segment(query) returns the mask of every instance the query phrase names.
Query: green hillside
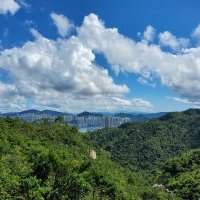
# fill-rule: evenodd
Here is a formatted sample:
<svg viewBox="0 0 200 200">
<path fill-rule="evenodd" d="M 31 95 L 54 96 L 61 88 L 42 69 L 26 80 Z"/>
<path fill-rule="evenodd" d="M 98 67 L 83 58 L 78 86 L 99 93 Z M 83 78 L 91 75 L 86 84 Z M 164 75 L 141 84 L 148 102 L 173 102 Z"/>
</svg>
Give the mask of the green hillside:
<svg viewBox="0 0 200 200">
<path fill-rule="evenodd" d="M 0 199 L 4 200 L 119 200 L 198 200 L 200 192 L 200 150 L 196 149 L 200 147 L 200 129 L 199 125 L 200 115 L 200 110 L 188 110 L 188 111 L 177 113 L 170 113 L 157 120 L 153 120 L 142 123 L 136 123 L 124 124 L 120 128 L 108 129 L 103 129 L 89 135 L 79 133 L 76 128 L 64 124 L 62 117 L 58 118 L 53 123 L 46 120 L 33 123 L 28 123 L 23 121 L 6 118 L 7 119 L 0 119 Z"/>
<path fill-rule="evenodd" d="M 189 200 L 196 200 L 200 199 L 200 150 L 194 150 L 183 154 L 181 156 L 171 159 L 165 163 L 164 164 L 161 169 L 160 174 L 157 181 L 167 190 L 170 192 L 171 191 L 177 195 L 180 199 Z"/>
<path fill-rule="evenodd" d="M 0 119 L 0 199 L 5 200 L 78 200 L 96 200 L 100 199 L 104 200 L 108 199 L 113 200 L 149 200 L 149 195 L 153 196 L 157 199 L 163 199 L 163 196 L 168 198 L 170 195 L 163 191 L 152 188 L 151 184 L 142 177 L 140 173 L 135 173 L 121 167 L 116 163 L 111 160 L 109 154 L 102 150 L 95 148 L 88 140 L 85 136 L 80 135 L 75 128 L 63 124 L 61 120 L 58 120 L 54 123 L 49 123 L 46 121 L 34 123 L 27 123 L 22 121 L 10 119 Z"/>
<path fill-rule="evenodd" d="M 130 123 L 122 125 L 120 128 L 103 129 L 95 132 L 90 136 L 93 141 L 99 146 L 110 152 L 114 160 L 131 169 L 144 170 L 148 169 L 152 170 L 152 169 L 168 159 L 181 153 L 187 150 L 194 149 L 200 147 L 200 110 L 196 109 L 191 109 L 184 112 L 169 113 L 157 120 L 151 120 L 147 122 L 135 123 Z"/>
</svg>

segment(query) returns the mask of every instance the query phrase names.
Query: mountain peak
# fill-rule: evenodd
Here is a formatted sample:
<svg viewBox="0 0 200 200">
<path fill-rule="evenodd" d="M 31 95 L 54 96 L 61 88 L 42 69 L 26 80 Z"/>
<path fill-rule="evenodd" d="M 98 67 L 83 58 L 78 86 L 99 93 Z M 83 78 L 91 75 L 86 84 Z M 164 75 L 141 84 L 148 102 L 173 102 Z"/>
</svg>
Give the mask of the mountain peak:
<svg viewBox="0 0 200 200">
<path fill-rule="evenodd" d="M 200 109 L 196 108 L 191 108 L 183 112 L 186 114 L 193 115 L 191 114 L 196 114 L 200 115 Z"/>
</svg>

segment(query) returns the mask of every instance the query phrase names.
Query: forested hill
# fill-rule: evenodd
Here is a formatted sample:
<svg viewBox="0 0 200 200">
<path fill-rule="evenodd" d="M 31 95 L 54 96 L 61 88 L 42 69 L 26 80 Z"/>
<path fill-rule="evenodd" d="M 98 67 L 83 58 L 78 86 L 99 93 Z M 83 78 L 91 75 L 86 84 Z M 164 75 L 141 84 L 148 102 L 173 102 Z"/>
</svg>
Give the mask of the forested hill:
<svg viewBox="0 0 200 200">
<path fill-rule="evenodd" d="M 90 136 L 93 141 L 98 145 L 111 153 L 113 159 L 117 161 L 123 165 L 123 166 L 127 166 L 132 169 L 153 169 L 153 167 L 157 166 L 161 163 L 169 158 L 179 154 L 187 150 L 198 148 L 200 147 L 200 109 L 190 109 L 183 112 L 179 112 L 169 113 L 156 120 L 151 120 L 147 122 L 137 123 L 131 123 L 123 124 L 120 128 L 106 129 L 99 130 L 95 132 Z"/>
<path fill-rule="evenodd" d="M 180 113 L 171 113 L 164 116 L 158 120 L 154 120 L 144 123 L 137 123 L 125 124 L 117 129 L 105 129 L 90 136 L 98 145 L 92 143 L 88 136 L 78 132 L 76 128 L 64 124 L 62 120 L 58 118 L 55 122 L 48 122 L 48 120 L 32 123 L 6 118 L 0 118 L 0 199 L 11 200 L 19 199 L 28 200 L 189 200 L 187 199 L 196 200 L 200 198 L 200 173 L 199 169 L 200 165 L 200 150 L 188 152 L 176 158 L 173 158 L 175 154 L 183 152 L 190 149 L 199 147 L 199 136 L 200 130 L 198 125 L 200 118 L 200 114 L 199 110 L 190 110 Z M 98 144 L 111 152 L 111 154 L 99 148 Z M 116 161 L 124 165 L 124 167 L 120 166 Z M 143 169 L 151 169 L 144 172 Z M 110 158 L 115 158 L 115 162 Z M 161 165 L 156 165 L 158 161 Z"/>
<path fill-rule="evenodd" d="M 180 200 L 184 199 L 185 200 L 196 200 L 200 199 L 200 150 L 193 150 L 188 152 L 187 152 L 177 157 L 171 159 L 164 163 L 162 166 L 156 181 L 157 183 L 154 187 L 156 186 L 161 188 L 161 187 L 169 192 L 173 191 L 179 198 Z"/>
<path fill-rule="evenodd" d="M 86 137 L 82 135 L 74 128 L 64 124 L 57 119 L 55 123 L 50 123 L 46 120 L 39 123 L 29 123 L 18 120 L 6 118 L 0 120 L 0 199 L 5 200 L 15 200 L 19 199 L 28 200 L 115 200 L 149 200 L 152 195 L 157 199 L 171 199 L 173 194 L 169 194 L 164 191 L 155 189 L 145 179 L 141 177 L 140 173 L 135 173 L 121 167 L 109 158 L 109 154 L 94 147 Z"/>
</svg>

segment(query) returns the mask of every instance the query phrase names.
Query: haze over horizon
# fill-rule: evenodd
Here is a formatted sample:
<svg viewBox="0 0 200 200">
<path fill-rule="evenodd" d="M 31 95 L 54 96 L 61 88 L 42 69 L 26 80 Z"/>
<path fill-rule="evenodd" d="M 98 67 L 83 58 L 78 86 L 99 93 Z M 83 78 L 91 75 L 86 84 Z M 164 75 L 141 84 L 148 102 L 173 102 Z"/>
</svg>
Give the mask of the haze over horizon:
<svg viewBox="0 0 200 200">
<path fill-rule="evenodd" d="M 97 0 L 93 2 L 79 0 L 58 2 L 54 0 L 50 2 L 43 0 L 38 1 L 18 0 L 0 0 L 0 7 L 0 112 L 12 112 L 32 109 L 45 110 L 45 109 L 76 113 L 85 111 L 94 112 L 157 112 L 180 111 L 190 108 L 200 108 L 200 15 L 199 10 L 200 2 L 191 2 L 184 0 L 162 2 L 158 0 L 147 2 L 143 0 L 126 0 L 123 4 L 119 1 L 113 1 Z"/>
</svg>

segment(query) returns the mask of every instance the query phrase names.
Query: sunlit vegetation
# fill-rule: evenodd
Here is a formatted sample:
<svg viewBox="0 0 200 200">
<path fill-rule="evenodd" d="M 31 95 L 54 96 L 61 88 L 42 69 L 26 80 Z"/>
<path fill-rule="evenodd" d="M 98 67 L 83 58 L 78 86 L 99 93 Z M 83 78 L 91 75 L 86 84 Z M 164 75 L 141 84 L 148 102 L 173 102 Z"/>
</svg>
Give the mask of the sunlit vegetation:
<svg viewBox="0 0 200 200">
<path fill-rule="evenodd" d="M 165 162 L 160 171 L 160 174 L 157 181 L 161 183 L 168 191 L 172 191 L 174 193 L 181 199 L 188 200 L 188 199 L 192 200 L 196 200 L 200 199 L 200 150 L 194 150 L 183 154 L 180 156 L 169 160 L 169 161 Z"/>
<path fill-rule="evenodd" d="M 118 128 L 98 130 L 90 135 L 79 133 L 76 128 L 66 125 L 62 117 L 58 117 L 54 122 L 46 120 L 39 121 L 34 123 L 28 123 L 20 120 L 5 118 L 0 120 L 0 199 L 4 200 L 97 200 L 196 200 L 200 199 L 200 152 L 200 128 L 199 126 L 200 114 L 199 110 L 189 110 L 182 113 L 171 113 L 164 116 L 157 120 L 153 120 L 146 122 L 125 124 Z"/>
<path fill-rule="evenodd" d="M 144 199 L 153 192 L 155 196 L 164 195 L 163 191 L 155 191 L 139 173 L 134 173 L 127 169 L 121 167 L 116 163 L 111 160 L 109 154 L 104 151 L 94 147 L 85 136 L 83 136 L 74 128 L 64 124 L 62 119 L 58 118 L 54 123 L 50 123 L 46 120 L 35 123 L 27 123 L 19 120 L 7 119 L 0 119 L 0 199 L 5 200 L 13 199 L 34 200 L 71 200 L 83 199 L 87 200 L 98 199 L 128 200 L 133 199 Z M 91 151 L 96 153 L 96 157 L 90 155 Z"/>
</svg>

